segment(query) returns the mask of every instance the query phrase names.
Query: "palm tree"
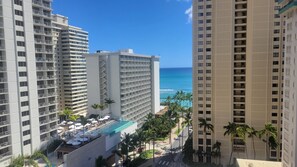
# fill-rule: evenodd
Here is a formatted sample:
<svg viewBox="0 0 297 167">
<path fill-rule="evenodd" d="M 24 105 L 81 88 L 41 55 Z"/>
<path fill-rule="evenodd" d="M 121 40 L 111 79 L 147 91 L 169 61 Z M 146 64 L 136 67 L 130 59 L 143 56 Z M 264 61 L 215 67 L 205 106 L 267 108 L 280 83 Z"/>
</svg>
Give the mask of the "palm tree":
<svg viewBox="0 0 297 167">
<path fill-rule="evenodd" d="M 98 159 L 97 157 L 95 163 L 96 161 L 96 167 L 107 167 L 108 165 L 106 159 L 103 158 L 103 156 L 99 156 Z"/>
<path fill-rule="evenodd" d="M 172 101 L 171 96 L 167 96 L 166 100 L 164 101 L 164 105 L 169 106 L 170 106 L 171 102 Z"/>
<path fill-rule="evenodd" d="M 70 115 L 69 120 L 71 121 L 75 121 L 79 118 L 81 117 L 77 115 Z"/>
<path fill-rule="evenodd" d="M 88 123 L 87 118 L 82 116 L 80 116 L 81 124 L 82 124 L 84 128 L 83 129 L 83 138 L 85 137 L 84 133 L 85 135 L 85 129 L 84 129 L 86 124 Z M 84 139 L 83 142 L 84 144 Z"/>
<path fill-rule="evenodd" d="M 277 129 L 270 123 L 269 123 L 265 124 L 265 125 L 264 129 L 263 129 L 258 132 L 259 138 L 261 138 L 264 143 L 266 143 L 266 156 L 268 161 L 269 159 L 269 148 L 274 149 L 278 146 L 277 137 Z M 265 136 L 266 137 L 262 139 L 263 136 Z"/>
<path fill-rule="evenodd" d="M 233 123 L 229 122 L 227 123 L 229 124 L 223 127 L 225 129 L 224 136 L 226 135 L 230 135 L 231 137 L 231 152 L 229 161 L 229 165 L 231 165 L 231 159 L 233 154 L 234 140 L 235 136 L 236 138 L 237 132 L 237 124 L 232 122 Z"/>
<path fill-rule="evenodd" d="M 237 134 L 240 139 L 244 142 L 245 146 L 246 158 L 248 158 L 247 150 L 246 139 L 246 135 L 248 132 L 249 127 L 250 129 L 249 125 L 245 124 L 237 126 Z"/>
<path fill-rule="evenodd" d="M 73 115 L 73 111 L 69 108 L 67 107 L 61 112 L 59 112 L 59 116 L 64 118 L 66 118 L 62 120 L 68 120 L 71 115 Z"/>
<path fill-rule="evenodd" d="M 109 107 L 109 105 L 115 103 L 115 101 L 109 98 L 105 98 L 107 99 L 103 99 L 105 100 L 105 105 L 106 103 Z"/>
<path fill-rule="evenodd" d="M 182 122 L 182 126 L 183 125 L 187 126 L 188 130 L 188 135 L 190 135 L 189 129 L 192 124 L 192 107 L 189 107 L 186 111 L 186 112 L 184 116 L 184 121 Z"/>
<path fill-rule="evenodd" d="M 257 137 L 258 131 L 256 131 L 253 127 L 249 127 L 247 130 L 248 138 L 251 138 L 252 140 L 253 149 L 254 155 L 254 159 L 256 159 L 256 154 L 254 141 L 254 137 Z"/>
<path fill-rule="evenodd" d="M 132 135 L 128 134 L 125 133 L 122 139 L 121 146 L 121 153 L 125 155 L 126 158 L 125 161 L 128 162 L 129 156 L 129 152 L 133 151 L 135 149 L 134 146 Z"/>
<path fill-rule="evenodd" d="M 199 127 L 202 128 L 203 128 L 204 135 L 205 149 L 206 152 L 206 132 L 207 130 L 211 130 L 213 133 L 214 129 L 214 128 L 212 124 L 207 122 L 207 120 L 203 118 L 199 118 L 198 121 L 199 119 Z"/>
<path fill-rule="evenodd" d="M 219 165 L 221 163 L 221 159 L 220 161 L 221 155 L 221 142 L 217 141 L 215 142 L 217 143 L 214 143 L 212 148 L 214 156 L 217 158 L 218 156 L 219 158 Z M 217 163 L 217 159 L 216 158 L 216 163 Z"/>
<path fill-rule="evenodd" d="M 48 158 L 40 151 L 36 151 L 31 155 L 20 155 L 16 158 L 13 158 L 8 167 L 18 167 L 29 166 L 38 167 L 38 163 L 34 160 L 41 159 L 48 165 L 46 166 L 51 166 L 51 164 Z"/>
<path fill-rule="evenodd" d="M 192 99 L 193 101 L 192 93 L 188 92 L 190 93 L 186 93 L 185 97 L 186 95 L 186 98 L 187 102 L 188 100 L 188 107 L 191 107 L 192 105 Z"/>
<path fill-rule="evenodd" d="M 93 104 L 91 107 L 95 110 L 96 110 L 100 109 L 101 105 L 99 104 Z M 100 116 L 100 113 L 97 114 Z"/>
</svg>

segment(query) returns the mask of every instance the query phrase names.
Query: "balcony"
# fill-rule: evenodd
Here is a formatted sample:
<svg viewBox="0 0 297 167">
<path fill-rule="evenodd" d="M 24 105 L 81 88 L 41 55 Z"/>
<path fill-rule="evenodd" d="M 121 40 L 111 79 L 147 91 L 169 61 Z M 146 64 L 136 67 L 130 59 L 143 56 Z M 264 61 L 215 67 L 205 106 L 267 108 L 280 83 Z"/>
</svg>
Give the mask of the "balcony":
<svg viewBox="0 0 297 167">
<path fill-rule="evenodd" d="M 8 131 L 2 131 L 4 132 L 0 132 L 0 134 L 1 138 L 2 136 L 6 136 L 9 135 L 10 132 Z"/>
<path fill-rule="evenodd" d="M 235 123 L 239 123 L 240 124 L 245 123 L 245 119 L 243 118 L 233 118 L 233 122 Z"/>
<path fill-rule="evenodd" d="M 0 124 L 0 126 L 9 124 L 9 121 L 5 120 L 6 121 L 1 121 Z"/>
<path fill-rule="evenodd" d="M 245 116 L 245 112 L 243 111 L 233 111 L 233 116 L 236 117 L 241 117 Z"/>
<path fill-rule="evenodd" d="M 41 126 L 42 124 L 46 124 L 47 122 L 46 118 L 45 120 L 41 120 L 40 122 Z"/>
<path fill-rule="evenodd" d="M 234 103 L 235 102 L 239 102 L 244 103 L 245 102 L 245 98 L 233 98 Z"/>
<path fill-rule="evenodd" d="M 44 133 L 48 131 L 48 129 L 42 129 L 41 128 L 40 133 Z"/>
<path fill-rule="evenodd" d="M 245 91 L 236 91 L 232 92 L 234 93 L 234 95 L 238 96 L 236 95 L 240 96 L 244 96 L 245 95 Z"/>
<path fill-rule="evenodd" d="M 234 84 L 234 89 L 245 89 L 245 84 Z"/>
<path fill-rule="evenodd" d="M 4 147 L 9 145 L 11 144 L 7 141 L 5 142 L 0 143 L 0 147 Z"/>
<path fill-rule="evenodd" d="M 234 62 L 234 67 L 237 68 L 245 68 L 246 66 L 247 65 L 243 62 L 236 62 L 235 64 Z"/>
<path fill-rule="evenodd" d="M 0 104 L 7 104 L 8 102 L 8 100 L 4 99 L 1 100 L 0 98 Z"/>
<path fill-rule="evenodd" d="M 38 0 L 33 0 L 33 4 L 37 5 L 42 6 L 42 2 Z"/>
<path fill-rule="evenodd" d="M 2 110 L 1 112 L 0 110 L 0 115 L 7 115 L 8 113 L 8 111 L 6 110 Z"/>
<path fill-rule="evenodd" d="M 245 75 L 245 70 L 234 70 L 234 75 Z"/>
<path fill-rule="evenodd" d="M 242 105 L 234 104 L 233 108 L 236 109 L 245 109 L 245 105 L 241 104 Z"/>
<path fill-rule="evenodd" d="M 234 78 L 234 82 L 245 82 L 245 77 L 241 77 L 235 76 Z"/>
<path fill-rule="evenodd" d="M 235 55 L 234 58 L 235 61 L 245 61 L 246 60 L 246 56 L 244 55 Z"/>
</svg>

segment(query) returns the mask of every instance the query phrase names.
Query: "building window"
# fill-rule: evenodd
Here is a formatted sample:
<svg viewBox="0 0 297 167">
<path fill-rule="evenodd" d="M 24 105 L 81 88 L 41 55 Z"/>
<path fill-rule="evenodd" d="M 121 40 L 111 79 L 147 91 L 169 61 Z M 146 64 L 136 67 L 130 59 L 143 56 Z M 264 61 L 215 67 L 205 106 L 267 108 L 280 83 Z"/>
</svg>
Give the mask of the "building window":
<svg viewBox="0 0 297 167">
<path fill-rule="evenodd" d="M 24 25 L 23 21 L 16 20 L 15 23 L 17 26 L 24 26 Z"/>
<path fill-rule="evenodd" d="M 22 116 L 26 116 L 29 115 L 29 111 L 23 111 L 22 114 Z"/>
<path fill-rule="evenodd" d="M 30 105 L 29 104 L 29 102 L 27 101 L 23 101 L 25 102 L 21 102 L 21 105 L 22 107 Z"/>
<path fill-rule="evenodd" d="M 18 54 L 18 56 L 23 57 L 27 56 L 26 55 L 26 52 L 23 52 L 19 51 Z"/>
<path fill-rule="evenodd" d="M 20 87 L 28 86 L 27 82 L 20 82 Z"/>
<path fill-rule="evenodd" d="M 17 46 L 25 46 L 25 42 L 21 41 L 17 41 Z"/>
<path fill-rule="evenodd" d="M 22 77 L 23 77 L 27 76 L 27 72 L 19 72 L 19 76 Z"/>
<path fill-rule="evenodd" d="M 24 32 L 22 31 L 16 31 L 16 35 L 19 36 L 24 36 Z"/>
<path fill-rule="evenodd" d="M 25 130 L 27 131 L 23 131 L 23 136 L 25 136 L 31 134 L 31 131 L 29 130 Z"/>
<path fill-rule="evenodd" d="M 14 0 L 14 4 L 22 6 L 22 0 Z"/>
<path fill-rule="evenodd" d="M 30 121 L 28 119 L 27 121 L 23 121 L 22 124 L 22 126 L 26 126 L 30 124 Z"/>
<path fill-rule="evenodd" d="M 21 94 L 21 97 L 28 96 L 28 92 L 27 91 L 19 93 Z"/>
<path fill-rule="evenodd" d="M 18 66 L 22 67 L 26 67 L 26 62 L 18 62 Z"/>
<path fill-rule="evenodd" d="M 31 143 L 31 139 L 27 140 L 22 143 L 25 145 L 27 145 Z"/>
<path fill-rule="evenodd" d="M 19 10 L 15 10 L 15 15 L 23 16 L 23 12 Z"/>
</svg>

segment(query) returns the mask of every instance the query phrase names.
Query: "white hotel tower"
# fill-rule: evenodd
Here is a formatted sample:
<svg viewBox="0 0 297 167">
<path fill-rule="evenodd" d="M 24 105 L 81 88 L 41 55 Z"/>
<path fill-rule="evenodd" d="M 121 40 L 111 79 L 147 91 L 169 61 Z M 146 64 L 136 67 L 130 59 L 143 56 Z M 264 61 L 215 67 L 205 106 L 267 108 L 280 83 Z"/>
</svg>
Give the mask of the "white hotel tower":
<svg viewBox="0 0 297 167">
<path fill-rule="evenodd" d="M 137 123 L 140 128 L 147 114 L 159 112 L 160 108 L 160 96 L 159 89 L 160 85 L 159 74 L 159 57 L 155 56 L 146 56 L 133 53 L 133 50 L 128 49 L 126 50 L 121 50 L 117 52 L 98 51 L 98 53 L 86 55 L 87 69 L 88 97 L 89 114 L 99 112 L 91 108 L 92 104 L 99 103 L 104 104 L 104 99 L 111 99 L 115 101 L 110 107 L 101 112 L 112 114 L 113 118 L 138 122 Z"/>
<path fill-rule="evenodd" d="M 297 164 L 297 119 L 297 97 L 296 99 L 297 91 L 296 86 L 297 82 L 297 78 L 296 74 L 297 68 L 296 61 L 297 49 L 297 0 L 279 0 L 279 4 L 280 3 L 282 7 L 279 12 L 286 18 L 286 36 L 285 49 L 284 86 L 284 94 L 283 120 L 282 118 L 283 124 L 283 130 L 282 137 L 283 135 L 282 146 L 282 159 L 283 167 L 295 167 Z"/>
<path fill-rule="evenodd" d="M 56 132 L 56 127 L 58 119 L 57 114 L 56 79 L 55 57 L 53 52 L 51 6 L 51 0 L 0 0 L 0 166 L 7 166 L 11 157 L 21 154 L 30 154 L 53 136 Z"/>
</svg>

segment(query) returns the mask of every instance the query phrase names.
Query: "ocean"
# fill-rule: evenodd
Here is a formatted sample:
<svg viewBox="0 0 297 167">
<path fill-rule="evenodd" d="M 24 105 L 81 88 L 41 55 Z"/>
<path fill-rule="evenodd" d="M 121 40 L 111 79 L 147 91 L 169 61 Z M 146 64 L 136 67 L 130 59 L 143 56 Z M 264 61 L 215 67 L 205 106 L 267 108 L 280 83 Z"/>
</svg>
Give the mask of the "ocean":
<svg viewBox="0 0 297 167">
<path fill-rule="evenodd" d="M 168 96 L 173 96 L 177 91 L 181 90 L 188 93 L 189 92 L 193 93 L 192 92 L 192 68 L 190 67 L 188 68 L 161 68 L 160 71 L 160 96 L 161 102 L 165 100 Z"/>
</svg>

